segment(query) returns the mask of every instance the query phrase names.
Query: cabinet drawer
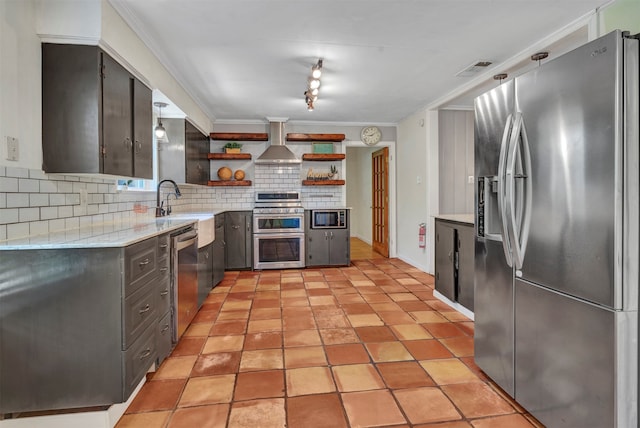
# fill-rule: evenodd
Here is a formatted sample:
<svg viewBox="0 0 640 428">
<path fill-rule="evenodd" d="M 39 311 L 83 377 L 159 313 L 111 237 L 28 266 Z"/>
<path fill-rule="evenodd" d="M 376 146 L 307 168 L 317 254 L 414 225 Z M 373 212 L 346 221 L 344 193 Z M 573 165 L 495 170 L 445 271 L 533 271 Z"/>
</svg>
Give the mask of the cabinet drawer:
<svg viewBox="0 0 640 428">
<path fill-rule="evenodd" d="M 146 278 L 153 276 L 156 272 L 158 255 L 158 242 L 157 238 L 152 238 L 130 246 L 125 249 L 125 294 L 129 295 L 145 283 Z"/>
<path fill-rule="evenodd" d="M 171 302 L 171 296 L 170 281 L 168 277 L 154 286 L 158 295 L 158 310 L 157 312 L 160 316 L 166 312 L 169 311 Z"/>
<path fill-rule="evenodd" d="M 160 363 L 168 356 L 171 351 L 172 347 L 171 315 L 168 311 L 157 324 L 156 335 L 157 353 L 158 363 Z"/>
<path fill-rule="evenodd" d="M 158 258 L 167 257 L 169 256 L 170 248 L 170 238 L 169 234 L 165 234 L 157 237 L 158 241 Z"/>
<path fill-rule="evenodd" d="M 124 351 L 124 380 L 123 384 L 124 388 L 123 395 L 125 400 L 127 399 L 150 367 L 155 362 L 157 353 L 156 342 L 156 336 L 157 324 L 153 323 L 143 332 L 139 338 L 128 350 Z"/>
<path fill-rule="evenodd" d="M 123 350 L 127 349 L 140 335 L 143 330 L 157 319 L 158 309 L 158 290 L 154 278 L 151 281 L 129 296 L 125 298 L 123 308 L 124 319 L 123 330 Z"/>
</svg>

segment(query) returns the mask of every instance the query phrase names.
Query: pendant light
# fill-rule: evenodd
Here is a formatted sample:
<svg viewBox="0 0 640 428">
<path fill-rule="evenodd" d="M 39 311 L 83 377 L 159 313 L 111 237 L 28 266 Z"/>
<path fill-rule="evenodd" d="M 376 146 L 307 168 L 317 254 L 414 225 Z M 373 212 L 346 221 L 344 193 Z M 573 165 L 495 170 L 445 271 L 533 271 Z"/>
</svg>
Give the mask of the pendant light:
<svg viewBox="0 0 640 428">
<path fill-rule="evenodd" d="M 157 125 L 154 130 L 157 140 L 165 140 L 166 138 L 166 131 L 162 123 L 161 110 L 163 108 L 168 106 L 168 104 L 163 102 L 154 102 L 154 105 L 159 108 L 159 113 Z"/>
</svg>

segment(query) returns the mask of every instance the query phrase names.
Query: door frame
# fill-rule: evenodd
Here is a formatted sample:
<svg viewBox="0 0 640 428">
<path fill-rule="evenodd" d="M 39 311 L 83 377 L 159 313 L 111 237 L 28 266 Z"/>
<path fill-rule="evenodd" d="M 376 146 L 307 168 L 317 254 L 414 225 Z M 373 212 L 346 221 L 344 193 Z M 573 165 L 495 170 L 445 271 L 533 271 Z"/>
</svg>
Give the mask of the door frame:
<svg viewBox="0 0 640 428">
<path fill-rule="evenodd" d="M 389 169 L 388 173 L 389 185 L 388 221 L 389 231 L 389 257 L 393 258 L 397 257 L 397 227 L 396 182 L 396 141 L 382 141 L 374 146 L 368 146 L 360 141 L 345 141 L 344 148 L 358 148 L 379 149 L 385 147 L 389 147 Z M 347 182 L 343 189 L 343 200 L 346 201 L 346 187 L 350 184 Z M 347 170 L 346 161 L 344 167 L 344 173 L 346 178 Z M 366 188 L 371 189 L 371 181 Z"/>
</svg>

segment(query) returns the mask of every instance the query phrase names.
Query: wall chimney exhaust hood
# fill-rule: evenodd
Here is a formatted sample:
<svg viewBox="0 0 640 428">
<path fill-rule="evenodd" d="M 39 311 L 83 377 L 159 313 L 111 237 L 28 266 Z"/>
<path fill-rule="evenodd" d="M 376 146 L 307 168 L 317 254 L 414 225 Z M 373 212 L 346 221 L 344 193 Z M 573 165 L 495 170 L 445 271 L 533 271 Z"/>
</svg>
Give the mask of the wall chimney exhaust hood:
<svg viewBox="0 0 640 428">
<path fill-rule="evenodd" d="M 270 144 L 267 148 L 255 161 L 256 164 L 298 164 L 302 162 L 297 157 L 285 144 L 284 121 L 270 121 L 270 130 L 269 139 Z"/>
</svg>

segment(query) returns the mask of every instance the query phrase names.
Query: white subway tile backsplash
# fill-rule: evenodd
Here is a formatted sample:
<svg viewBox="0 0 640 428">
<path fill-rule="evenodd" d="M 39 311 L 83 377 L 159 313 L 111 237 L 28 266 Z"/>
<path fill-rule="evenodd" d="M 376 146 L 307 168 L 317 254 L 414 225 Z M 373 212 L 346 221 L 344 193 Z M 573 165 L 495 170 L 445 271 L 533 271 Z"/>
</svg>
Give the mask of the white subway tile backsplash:
<svg viewBox="0 0 640 428">
<path fill-rule="evenodd" d="M 73 210 L 72 206 L 62 206 L 58 208 L 58 217 L 61 218 L 72 217 L 73 215 Z"/>
<path fill-rule="evenodd" d="M 73 183 L 65 181 L 57 181 L 57 192 L 62 193 L 71 193 L 73 190 Z"/>
<path fill-rule="evenodd" d="M 66 203 L 66 194 L 53 193 L 49 195 L 49 205 L 54 206 L 58 206 L 65 205 Z"/>
<path fill-rule="evenodd" d="M 53 220 L 49 220 L 49 232 L 55 232 L 60 231 L 65 229 L 65 223 L 64 219 L 57 219 Z"/>
<path fill-rule="evenodd" d="M 73 217 L 65 219 L 65 229 L 69 229 L 78 228 L 79 226 L 79 218 L 77 217 Z"/>
<path fill-rule="evenodd" d="M 29 207 L 29 193 L 8 193 L 6 200 L 7 208 L 16 208 Z"/>
<path fill-rule="evenodd" d="M 49 194 L 43 193 L 31 193 L 33 194 L 29 194 L 29 206 L 32 207 L 39 207 L 48 206 L 50 203 L 49 198 Z"/>
<path fill-rule="evenodd" d="M 15 208 L 11 208 L 13 209 L 0 209 L 0 223 L 6 224 L 11 223 L 15 223 L 19 222 L 19 209 Z"/>
<path fill-rule="evenodd" d="M 58 218 L 58 207 L 53 207 L 49 206 L 51 207 L 44 207 L 40 208 L 40 216 L 41 220 L 50 220 Z"/>
<path fill-rule="evenodd" d="M 54 193 L 58 192 L 58 188 L 57 181 L 47 180 L 42 180 L 40 183 L 40 192 L 45 193 Z"/>
<path fill-rule="evenodd" d="M 41 170 L 27 170 L 28 172 L 28 177 L 34 179 L 42 180 L 46 180 L 47 178 L 46 174 Z"/>
<path fill-rule="evenodd" d="M 45 233 L 103 222 L 144 217 L 153 217 L 156 197 L 154 191 L 117 191 L 114 179 L 46 174 L 39 170 L 30 170 L 19 168 L 0 167 L 0 234 L 4 229 L 4 240 L 9 234 L 8 224 L 28 224 L 11 228 L 11 235 Z M 248 167 L 248 177 L 253 180 L 253 187 L 220 187 L 212 188 L 190 185 L 180 185 L 183 195 L 180 199 L 171 198 L 170 203 L 175 212 L 210 210 L 214 208 L 224 208 L 238 210 L 249 210 L 253 208 L 255 193 L 261 191 L 295 190 L 301 192 L 304 207 L 311 208 L 327 206 L 343 206 L 343 189 L 339 187 L 308 188 L 301 186 L 301 166 L 280 167 L 255 165 L 253 173 Z M 133 209 L 135 204 L 150 207 L 145 214 L 134 213 Z M 80 190 L 87 192 L 87 204 L 80 206 Z M 164 189 L 160 197 L 165 200 L 171 189 Z"/>
<path fill-rule="evenodd" d="M 29 170 L 27 169 L 15 167 L 6 167 L 6 176 L 10 177 L 23 178 L 28 178 L 29 176 Z"/>
<path fill-rule="evenodd" d="M 40 190 L 39 186 L 40 180 L 37 180 L 25 178 L 19 178 L 18 181 L 18 191 L 22 193 L 25 192 L 27 193 L 32 192 L 39 192 Z"/>
<path fill-rule="evenodd" d="M 29 235 L 29 223 L 15 223 L 7 225 L 7 239 L 11 239 L 25 237 Z"/>
<path fill-rule="evenodd" d="M 36 235 L 49 233 L 49 222 L 47 221 L 35 221 L 29 223 L 29 235 Z"/>
<path fill-rule="evenodd" d="M 7 226 L 5 225 L 0 225 L 0 240 L 6 240 L 7 238 Z"/>
<path fill-rule="evenodd" d="M 80 202 L 80 195 L 76 193 L 65 194 L 65 204 L 68 205 L 78 205 Z"/>
<path fill-rule="evenodd" d="M 19 191 L 18 184 L 18 180 L 17 178 L 7 177 L 0 177 L 0 191 L 5 192 L 17 192 Z"/>
<path fill-rule="evenodd" d="M 36 221 L 40 220 L 40 209 L 38 208 L 20 208 L 19 211 L 19 219 L 21 223 L 23 222 Z"/>
</svg>

